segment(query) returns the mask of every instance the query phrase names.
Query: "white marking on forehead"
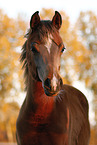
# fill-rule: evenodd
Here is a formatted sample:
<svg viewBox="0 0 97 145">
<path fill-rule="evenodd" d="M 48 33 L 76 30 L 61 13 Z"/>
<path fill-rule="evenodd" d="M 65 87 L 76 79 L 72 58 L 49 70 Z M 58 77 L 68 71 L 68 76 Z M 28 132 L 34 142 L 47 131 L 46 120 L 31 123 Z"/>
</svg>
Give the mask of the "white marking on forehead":
<svg viewBox="0 0 97 145">
<path fill-rule="evenodd" d="M 54 74 L 53 75 L 53 79 L 52 77 L 51 84 L 52 86 L 54 91 L 56 91 L 57 85 L 58 80 Z"/>
<path fill-rule="evenodd" d="M 49 34 L 45 44 L 45 46 L 47 49 L 50 54 L 50 50 L 52 43 L 52 38 L 54 37 L 50 34 Z"/>
</svg>

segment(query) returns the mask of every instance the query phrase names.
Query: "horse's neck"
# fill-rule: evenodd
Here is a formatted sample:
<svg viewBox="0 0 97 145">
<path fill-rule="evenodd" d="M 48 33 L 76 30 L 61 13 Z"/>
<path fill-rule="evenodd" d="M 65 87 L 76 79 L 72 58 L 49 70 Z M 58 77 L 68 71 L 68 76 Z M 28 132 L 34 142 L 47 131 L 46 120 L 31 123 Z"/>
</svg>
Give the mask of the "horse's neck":
<svg viewBox="0 0 97 145">
<path fill-rule="evenodd" d="M 37 114 L 44 115 L 45 115 L 49 114 L 52 110 L 54 106 L 55 98 L 56 97 L 48 97 L 44 92 L 44 90 L 42 86 L 42 82 L 37 81 L 33 80 L 30 78 L 29 77 L 29 82 L 28 87 L 26 101 L 27 99 L 27 103 L 29 106 L 29 103 L 38 107 L 35 108 L 37 108 L 36 110 Z"/>
</svg>

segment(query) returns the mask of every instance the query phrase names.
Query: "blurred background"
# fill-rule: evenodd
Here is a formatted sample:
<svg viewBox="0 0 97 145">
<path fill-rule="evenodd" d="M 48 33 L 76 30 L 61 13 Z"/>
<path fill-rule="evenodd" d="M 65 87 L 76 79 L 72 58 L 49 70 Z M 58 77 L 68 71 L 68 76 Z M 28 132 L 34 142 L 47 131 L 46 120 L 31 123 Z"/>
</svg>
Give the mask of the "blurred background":
<svg viewBox="0 0 97 145">
<path fill-rule="evenodd" d="M 8 143 L 9 142 L 16 142 L 16 138 L 15 134 L 16 130 L 16 121 L 20 107 L 25 97 L 26 92 L 24 92 L 24 83 L 22 66 L 19 60 L 20 55 L 22 46 L 25 41 L 24 36 L 29 28 L 29 23 L 31 15 L 36 11 L 40 11 L 41 19 L 52 19 L 55 9 L 61 13 L 63 20 L 62 26 L 60 30 L 60 34 L 63 40 L 64 44 L 66 48 L 65 52 L 62 54 L 61 63 L 61 69 L 60 73 L 63 79 L 64 83 L 69 84 L 74 86 L 83 92 L 86 96 L 89 102 L 89 117 L 91 128 L 91 134 L 90 145 L 97 145 L 97 0 L 72 0 L 59 0 L 59 2 L 55 0 L 49 0 L 43 1 L 45 0 L 37 1 L 29 0 L 25 1 L 21 0 L 14 1 L 10 0 L 0 0 L 0 144 L 3 145 L 4 142 Z"/>
</svg>

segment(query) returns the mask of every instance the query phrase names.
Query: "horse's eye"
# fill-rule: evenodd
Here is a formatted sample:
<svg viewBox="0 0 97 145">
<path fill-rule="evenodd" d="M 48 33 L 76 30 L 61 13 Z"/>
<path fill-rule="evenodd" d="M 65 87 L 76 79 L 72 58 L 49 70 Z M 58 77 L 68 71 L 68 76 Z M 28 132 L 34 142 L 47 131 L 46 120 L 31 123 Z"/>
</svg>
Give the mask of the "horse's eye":
<svg viewBox="0 0 97 145">
<path fill-rule="evenodd" d="M 33 47 L 32 45 L 31 50 L 33 53 L 38 53 L 37 49 L 36 49 L 34 45 Z"/>
<path fill-rule="evenodd" d="M 36 43 L 31 43 L 31 51 L 34 53 L 39 53 L 38 49 L 37 48 Z"/>
<path fill-rule="evenodd" d="M 62 54 L 66 48 L 64 46 L 61 51 Z"/>
</svg>

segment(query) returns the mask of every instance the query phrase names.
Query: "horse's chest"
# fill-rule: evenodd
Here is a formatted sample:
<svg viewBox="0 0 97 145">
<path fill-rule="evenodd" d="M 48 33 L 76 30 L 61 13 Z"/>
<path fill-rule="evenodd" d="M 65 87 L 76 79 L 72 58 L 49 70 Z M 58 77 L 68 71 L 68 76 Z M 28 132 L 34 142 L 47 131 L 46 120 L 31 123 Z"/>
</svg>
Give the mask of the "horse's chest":
<svg viewBox="0 0 97 145">
<path fill-rule="evenodd" d="M 31 116 L 30 117 L 29 122 L 33 128 L 36 130 L 34 131 L 41 132 L 51 132 L 62 133 L 66 132 L 66 131 L 69 126 L 68 127 L 69 121 L 69 117 L 68 110 L 66 108 L 64 109 L 62 104 L 56 104 L 55 100 L 53 99 L 55 98 L 50 98 L 50 100 L 48 100 L 48 101 L 44 103 L 45 102 L 42 102 L 38 105 L 36 110 L 34 114 Z"/>
<path fill-rule="evenodd" d="M 50 98 L 45 95 L 44 95 L 40 97 L 36 97 L 35 101 L 36 107 L 36 109 L 34 113 L 32 113 L 32 115 L 30 117 L 31 123 L 35 125 L 36 126 L 40 125 L 41 124 L 45 124 L 46 122 L 46 125 L 48 121 L 49 122 L 50 115 L 51 115 L 54 109 L 55 103 L 55 98 L 54 97 Z"/>
<path fill-rule="evenodd" d="M 41 145 L 39 144 L 45 145 L 43 144 L 48 145 L 61 145 L 59 144 L 64 145 L 67 141 L 68 131 L 66 129 L 64 118 L 62 119 L 60 115 L 57 115 L 57 113 L 55 113 L 55 110 L 53 110 L 45 117 L 43 113 L 39 114 L 35 114 L 33 115 L 31 120 L 29 121 L 27 126 L 26 131 L 23 138 L 24 142 L 27 142 L 29 139 L 29 143 L 32 145 Z"/>
<path fill-rule="evenodd" d="M 31 145 L 33 141 L 33 145 L 45 144 L 46 145 L 52 145 L 50 144 L 58 145 L 62 144 L 63 145 L 64 139 L 65 138 L 68 131 L 67 126 L 68 121 L 65 113 L 68 113 L 64 111 L 63 110 L 62 105 L 59 106 L 59 104 L 56 105 L 55 101 L 51 98 L 49 98 L 53 100 L 48 101 L 50 102 L 44 102 L 46 103 L 41 102 L 41 104 L 36 107 L 36 110 L 31 112 L 31 110 L 30 110 L 26 112 L 30 112 L 29 114 L 25 114 L 23 119 L 23 117 L 22 116 L 22 121 L 18 122 L 21 124 L 19 129 L 22 137 L 21 138 L 23 139 L 23 143 L 29 140 L 29 145 L 31 141 Z M 53 142 L 53 143 L 51 142 L 52 140 Z"/>
<path fill-rule="evenodd" d="M 41 104 L 38 104 L 37 108 L 34 114 L 33 112 L 31 116 L 30 115 L 29 123 L 35 128 L 36 128 L 37 131 L 43 131 L 48 128 L 50 123 L 51 123 L 51 117 L 53 113 L 54 109 L 54 103 L 52 99 L 50 102 L 41 102 Z"/>
</svg>

